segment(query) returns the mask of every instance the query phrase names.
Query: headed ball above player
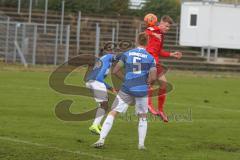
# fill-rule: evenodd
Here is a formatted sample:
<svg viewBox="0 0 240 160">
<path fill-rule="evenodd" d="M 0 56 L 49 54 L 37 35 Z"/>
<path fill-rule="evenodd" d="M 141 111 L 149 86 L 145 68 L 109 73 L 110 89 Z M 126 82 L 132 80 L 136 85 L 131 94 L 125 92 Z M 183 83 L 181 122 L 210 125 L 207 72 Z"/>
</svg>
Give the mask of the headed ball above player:
<svg viewBox="0 0 240 160">
<path fill-rule="evenodd" d="M 145 24 L 146 22 L 147 27 L 150 27 L 155 26 L 158 20 L 157 16 L 151 13 L 147 14 L 144 18 Z"/>
</svg>

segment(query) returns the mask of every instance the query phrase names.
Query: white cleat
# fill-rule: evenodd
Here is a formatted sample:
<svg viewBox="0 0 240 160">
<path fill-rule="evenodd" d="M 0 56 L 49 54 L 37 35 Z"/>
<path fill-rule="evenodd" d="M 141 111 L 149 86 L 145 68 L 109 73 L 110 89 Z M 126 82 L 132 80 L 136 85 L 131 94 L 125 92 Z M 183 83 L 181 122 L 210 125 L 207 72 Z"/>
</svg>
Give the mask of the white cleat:
<svg viewBox="0 0 240 160">
<path fill-rule="evenodd" d="M 139 145 L 138 148 L 140 150 L 146 150 L 146 147 L 143 145 Z"/>
<path fill-rule="evenodd" d="M 102 148 L 104 145 L 104 141 L 106 140 L 103 139 L 98 140 L 96 143 L 95 143 L 91 145 L 92 147 L 97 148 Z"/>
</svg>

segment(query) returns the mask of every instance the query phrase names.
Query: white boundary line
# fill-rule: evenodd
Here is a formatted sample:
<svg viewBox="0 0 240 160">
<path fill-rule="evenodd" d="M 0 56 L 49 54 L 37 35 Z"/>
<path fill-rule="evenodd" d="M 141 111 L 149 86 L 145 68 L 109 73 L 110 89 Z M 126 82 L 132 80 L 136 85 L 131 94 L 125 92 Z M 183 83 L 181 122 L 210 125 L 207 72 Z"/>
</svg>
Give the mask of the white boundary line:
<svg viewBox="0 0 240 160">
<path fill-rule="evenodd" d="M 8 137 L 4 137 L 0 136 L 0 140 L 8 141 L 18 143 L 25 144 L 38 147 L 49 149 L 53 149 L 59 151 L 69 153 L 76 154 L 84 156 L 86 156 L 99 159 L 102 160 L 100 159 L 109 160 L 122 160 L 124 159 L 109 158 L 101 156 L 94 155 L 89 153 L 78 151 L 74 151 L 66 149 L 58 148 L 59 147 L 54 147 L 43 144 L 30 142 L 30 141 L 21 140 Z"/>
</svg>

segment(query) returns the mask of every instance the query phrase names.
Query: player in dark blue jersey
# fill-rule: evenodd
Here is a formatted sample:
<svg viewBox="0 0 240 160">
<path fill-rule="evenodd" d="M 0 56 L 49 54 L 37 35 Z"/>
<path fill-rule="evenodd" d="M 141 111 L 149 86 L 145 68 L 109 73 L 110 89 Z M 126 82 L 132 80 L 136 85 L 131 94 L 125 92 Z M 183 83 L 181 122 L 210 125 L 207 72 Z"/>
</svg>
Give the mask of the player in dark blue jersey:
<svg viewBox="0 0 240 160">
<path fill-rule="evenodd" d="M 140 33 L 138 37 L 138 42 L 139 46 L 137 48 L 130 50 L 126 52 L 122 55 L 120 60 L 114 68 L 113 73 L 117 75 L 120 79 L 124 79 L 121 89 L 118 94 L 112 106 L 112 111 L 108 115 L 103 125 L 102 130 L 100 134 L 100 138 L 97 142 L 92 145 L 97 148 L 104 146 L 105 139 L 111 129 L 114 120 L 117 114 L 120 113 L 126 112 L 129 104 L 133 104 L 135 102 L 135 106 L 136 112 L 139 117 L 139 127 L 138 125 L 139 140 L 138 149 L 145 149 L 144 143 L 147 131 L 147 121 L 148 103 L 148 99 L 147 95 L 148 91 L 148 85 L 153 83 L 156 80 L 157 76 L 156 64 L 154 58 L 146 51 L 145 46 L 147 45 L 148 39 L 146 33 Z M 125 73 L 123 77 L 119 72 L 122 67 L 124 67 Z"/>
<path fill-rule="evenodd" d="M 89 128 L 90 131 L 96 134 L 100 134 L 101 128 L 101 122 L 104 116 L 106 111 L 108 108 L 108 97 L 107 90 L 109 90 L 113 92 L 115 92 L 115 90 L 109 85 L 104 81 L 107 76 L 113 63 L 118 60 L 117 59 L 117 55 L 113 53 L 107 53 L 101 57 L 96 59 L 95 65 L 93 67 L 89 68 L 90 72 L 89 72 L 85 75 L 86 87 L 92 90 L 94 95 L 95 101 L 99 104 L 96 114 L 95 118 L 92 125 Z"/>
</svg>

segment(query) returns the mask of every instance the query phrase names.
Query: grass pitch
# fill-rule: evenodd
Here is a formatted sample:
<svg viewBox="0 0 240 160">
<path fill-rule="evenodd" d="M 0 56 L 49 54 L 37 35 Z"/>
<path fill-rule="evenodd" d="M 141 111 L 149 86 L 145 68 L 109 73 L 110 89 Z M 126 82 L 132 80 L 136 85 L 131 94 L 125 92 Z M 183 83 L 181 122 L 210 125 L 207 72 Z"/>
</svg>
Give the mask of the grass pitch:
<svg viewBox="0 0 240 160">
<path fill-rule="evenodd" d="M 119 117 L 115 122 L 112 130 L 106 141 L 106 145 L 104 149 L 95 149 L 90 147 L 99 137 L 91 134 L 88 129 L 92 121 L 80 122 L 65 122 L 57 119 L 54 113 L 55 106 L 60 100 L 67 99 L 73 99 L 74 103 L 71 109 L 74 112 L 82 112 L 94 108 L 96 104 L 93 99 L 84 97 L 64 95 L 58 93 L 54 91 L 49 87 L 48 80 L 50 73 L 49 69 L 41 69 L 37 68 L 29 69 L 24 69 L 14 66 L 7 66 L 2 65 L 0 71 L 0 159 L 7 160 L 41 160 L 45 159 L 56 160 L 78 160 L 123 159 L 128 160 L 137 159 L 142 160 L 146 159 L 153 160 L 224 160 L 228 159 L 235 160 L 240 160 L 240 130 L 239 126 L 240 122 L 240 107 L 239 103 L 240 91 L 240 76 L 217 73 L 199 73 L 170 71 L 167 75 L 168 80 L 174 85 L 174 89 L 168 96 L 167 102 L 165 107 L 171 121 L 167 124 L 162 123 L 159 118 L 150 117 L 146 146 L 149 150 L 143 151 L 137 150 L 137 143 L 138 139 L 137 128 L 137 120 L 133 114 L 133 108 L 130 109 L 127 115 Z M 83 85 L 82 79 L 83 75 L 82 72 L 75 72 L 68 78 L 67 82 L 76 85 Z"/>
</svg>

